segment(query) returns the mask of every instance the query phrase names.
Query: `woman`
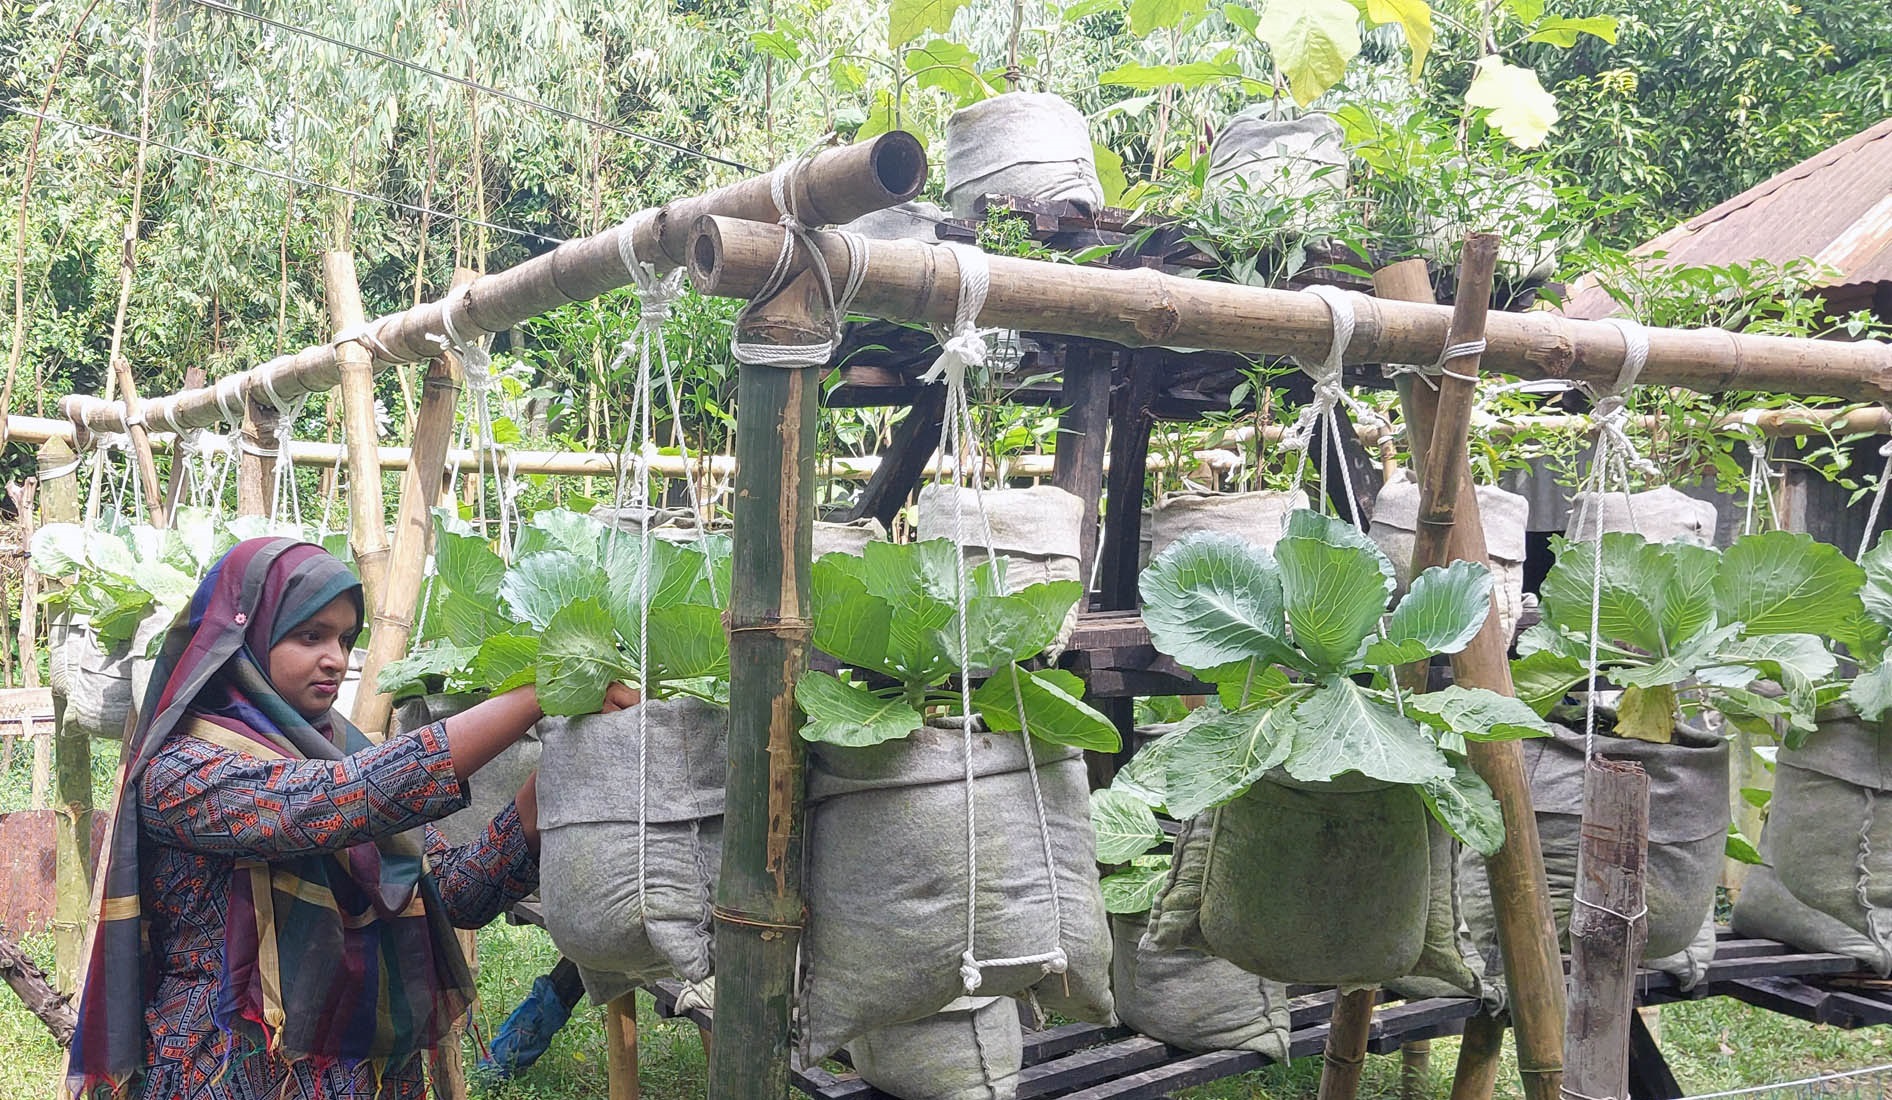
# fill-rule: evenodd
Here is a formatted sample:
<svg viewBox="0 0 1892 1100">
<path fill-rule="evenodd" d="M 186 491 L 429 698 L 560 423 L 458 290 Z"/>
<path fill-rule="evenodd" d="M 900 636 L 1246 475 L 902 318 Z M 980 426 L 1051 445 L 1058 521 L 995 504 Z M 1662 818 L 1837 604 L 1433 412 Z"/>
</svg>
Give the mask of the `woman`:
<svg viewBox="0 0 1892 1100">
<path fill-rule="evenodd" d="M 213 567 L 166 638 L 135 731 L 128 739 L 81 989 L 78 1030 L 69 1055 L 68 1084 L 78 1095 L 180 1100 L 424 1097 L 420 1058 L 465 1010 L 474 993 L 452 927 L 479 927 L 538 885 L 535 788 L 529 781 L 478 842 L 451 850 L 426 828 L 424 853 L 416 829 L 467 805 L 466 780 L 543 716 L 530 686 L 499 696 L 452 718 L 375 745 L 331 709 L 363 618 L 362 589 L 343 564 L 318 547 L 283 538 L 240 542 Z M 627 688 L 614 684 L 606 710 L 636 701 Z"/>
</svg>

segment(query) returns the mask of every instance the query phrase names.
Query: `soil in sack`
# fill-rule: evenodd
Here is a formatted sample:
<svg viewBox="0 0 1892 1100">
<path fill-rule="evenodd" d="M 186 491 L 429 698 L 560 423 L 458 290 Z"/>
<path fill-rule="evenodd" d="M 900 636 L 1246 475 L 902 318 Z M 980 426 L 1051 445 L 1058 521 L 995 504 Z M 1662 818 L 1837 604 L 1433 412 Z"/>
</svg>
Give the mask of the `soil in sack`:
<svg viewBox="0 0 1892 1100">
<path fill-rule="evenodd" d="M 951 1003 L 937 1015 L 872 1031 L 846 1045 L 850 1061 L 863 1081 L 901 1100 L 1013 1100 L 1023 1059 L 1022 1036 L 1018 1003 L 1007 997 L 963 997 Z"/>
<path fill-rule="evenodd" d="M 810 745 L 806 892 L 809 916 L 801 951 L 800 1032 L 805 1065 L 818 1060 L 868 1032 L 933 1015 L 968 992 L 961 970 L 966 949 L 968 880 L 965 761 L 961 728 L 931 723 L 903 739 L 863 748 Z M 976 996 L 1032 993 L 1043 1007 L 1069 1018 L 1109 1023 L 1113 1017 L 1109 978 L 1111 944 L 1095 867 L 1087 777 L 1080 750 L 1037 742 L 1033 746 L 1055 865 L 1049 874 L 1022 741 L 1017 734 L 977 733 L 973 739 L 977 871 L 975 956 L 980 959 L 1022 958 L 1063 947 L 1067 972 L 1048 974 L 1039 963 L 983 968 Z"/>
</svg>

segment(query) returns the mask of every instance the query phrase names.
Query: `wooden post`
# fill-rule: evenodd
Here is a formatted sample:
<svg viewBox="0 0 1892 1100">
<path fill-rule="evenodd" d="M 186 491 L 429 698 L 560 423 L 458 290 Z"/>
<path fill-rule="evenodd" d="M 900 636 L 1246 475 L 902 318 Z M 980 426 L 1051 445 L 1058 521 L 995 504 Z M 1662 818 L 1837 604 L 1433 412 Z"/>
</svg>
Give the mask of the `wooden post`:
<svg viewBox="0 0 1892 1100">
<path fill-rule="evenodd" d="M 1083 505 L 1080 545 L 1080 575 L 1089 591 L 1099 539 L 1099 504 L 1103 494 L 1109 431 L 1113 354 L 1107 349 L 1075 343 L 1068 346 L 1062 386 L 1062 401 L 1065 407 L 1056 440 L 1052 484 L 1077 496 Z"/>
<path fill-rule="evenodd" d="M 1366 989 L 1341 993 L 1335 998 L 1324 1055 L 1317 1100 L 1352 1100 L 1357 1094 L 1369 1042 L 1372 1013 L 1378 989 Z"/>
<path fill-rule="evenodd" d="M 1342 444 L 1336 448 L 1330 431 L 1323 428 L 1317 431 L 1310 460 L 1311 464 L 1325 463 L 1328 470 L 1327 495 L 1336 515 L 1352 523 L 1359 516 L 1359 525 L 1363 530 L 1370 523 L 1383 479 L 1380 469 L 1367 452 L 1349 413 L 1345 406 L 1336 406 L 1332 411 L 1340 429 Z M 1349 483 L 1353 493 L 1351 501 L 1346 495 Z M 1344 463 L 1346 478 L 1340 473 Z"/>
<path fill-rule="evenodd" d="M 380 608 L 388 564 L 389 547 L 377 443 L 378 431 L 374 406 L 373 363 L 368 351 L 357 341 L 338 343 L 348 479 L 351 550 L 363 583 L 366 607 Z M 352 253 L 343 251 L 324 252 L 324 286 L 331 321 L 338 333 L 364 323 L 365 317 Z"/>
<path fill-rule="evenodd" d="M 634 990 L 609 1002 L 605 1007 L 605 1016 L 608 1100 L 639 1100 L 640 1092 L 637 1037 L 636 994 Z"/>
<path fill-rule="evenodd" d="M 61 1047 L 68 1046 L 76 1029 L 77 1012 L 67 996 L 56 991 L 47 981 L 43 971 L 0 929 L 0 976 L 19 996 L 28 1009 L 45 1024 Z"/>
<path fill-rule="evenodd" d="M 793 690 L 808 661 L 812 630 L 809 596 L 817 406 L 823 368 L 744 365 L 740 366 L 733 515 L 734 561 L 730 612 L 730 718 L 722 868 L 716 896 L 714 948 L 718 966 L 717 1037 L 710 1054 L 709 1095 L 720 1100 L 786 1100 L 790 1086 L 790 1025 L 796 961 L 805 905 L 801 890 L 804 748 Z M 804 272 L 768 301 L 758 303 L 740 335 L 751 342 L 805 346 L 829 338 L 816 281 Z"/>
<path fill-rule="evenodd" d="M 1157 385 L 1157 361 L 1146 353 L 1132 352 L 1128 359 L 1129 378 L 1122 404 L 1113 412 L 1109 450 L 1108 509 L 1105 517 L 1097 604 L 1101 610 L 1129 609 L 1138 606 L 1137 580 L 1149 443 L 1154 421 L 1153 402 Z"/>
<path fill-rule="evenodd" d="M 1527 1100 L 1556 1100 L 1561 1085 L 1564 1013 L 1563 971 L 1534 814 L 1520 749 L 1514 741 L 1469 744 L 1468 758 L 1502 804 L 1506 844 L 1488 863 L 1498 934 L 1517 1037 L 1518 1061 Z M 1400 394 L 1420 480 L 1421 496 L 1412 567 L 1415 573 L 1450 560 L 1488 561 L 1482 525 L 1470 480 L 1467 434 L 1474 396 L 1478 357 L 1454 359 L 1454 376 L 1441 376 L 1437 393 L 1401 375 Z M 1448 343 L 1482 339 L 1497 241 L 1487 234 L 1470 236 L 1460 263 L 1459 295 Z M 1513 695 L 1505 638 L 1495 613 L 1468 647 L 1452 659 L 1456 683 Z M 1422 274 L 1407 266 L 1403 272 L 1382 272 L 1375 284 L 1383 291 L 1431 294 Z M 1460 1086 L 1495 1081 L 1495 1068 L 1461 1067 L 1455 1098 Z M 1490 1048 L 1465 1044 L 1461 1059 Z"/>
<path fill-rule="evenodd" d="M 245 398 L 237 471 L 237 514 L 245 516 L 267 516 L 272 513 L 275 467 L 279 457 L 274 452 L 278 442 L 277 432 L 280 415 L 276 408 L 253 397 Z"/>
<path fill-rule="evenodd" d="M 1430 1039 L 1410 1041 L 1401 1045 L 1400 1100 L 1427 1100 L 1430 1094 L 1430 1058 L 1432 1043 Z"/>
<path fill-rule="evenodd" d="M 86 734 L 68 731 L 64 718 L 64 700 L 55 696 L 55 731 L 49 746 L 53 763 L 52 800 L 55 811 L 55 973 L 61 989 L 70 989 L 78 974 L 92 896 L 93 874 L 91 839 L 94 796 L 92 787 L 90 742 Z M 74 452 L 61 441 L 49 441 L 39 449 L 38 460 L 41 476 L 38 492 L 43 522 L 78 522 L 79 507 L 76 471 L 49 477 L 72 462 Z M 48 745 L 48 738 L 37 738 L 35 746 Z"/>
<path fill-rule="evenodd" d="M 946 386 L 926 386 L 915 398 L 906 416 L 893 430 L 890 444 L 849 515 L 851 520 L 873 517 L 891 532 L 895 518 L 929 466 L 942 438 L 946 404 Z"/>
<path fill-rule="evenodd" d="M 1644 889 L 1649 811 L 1649 780 L 1640 764 L 1595 758 L 1586 766 L 1575 900 L 1571 913 L 1571 995 L 1565 1050 L 1566 1086 L 1573 1095 L 1587 1097 L 1628 1097 L 1631 1019 L 1634 1012 L 1635 977 L 1647 935 Z"/>
<path fill-rule="evenodd" d="M 1502 1055 L 1505 1026 L 1497 1017 L 1481 1014 L 1467 1020 L 1461 1043 L 1449 1100 L 1490 1100 L 1494 1093 Z"/>
</svg>

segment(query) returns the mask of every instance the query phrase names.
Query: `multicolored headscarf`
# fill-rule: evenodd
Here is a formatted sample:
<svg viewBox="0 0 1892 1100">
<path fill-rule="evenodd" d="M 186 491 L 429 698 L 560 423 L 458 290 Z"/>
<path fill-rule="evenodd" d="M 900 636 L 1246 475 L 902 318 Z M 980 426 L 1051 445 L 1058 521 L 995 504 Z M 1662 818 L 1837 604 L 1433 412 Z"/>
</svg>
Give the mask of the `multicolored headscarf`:
<svg viewBox="0 0 1892 1100">
<path fill-rule="evenodd" d="M 277 538 L 239 542 L 212 568 L 164 639 L 140 713 L 127 741 L 109 837 L 102 853 L 67 1084 L 78 1097 L 118 1096 L 146 1063 L 144 1008 L 156 982 L 155 961 L 147 950 L 139 889 L 139 785 L 144 769 L 173 734 L 195 736 L 266 759 L 335 760 L 372 743 L 336 712 L 310 723 L 279 695 L 266 674 L 269 648 L 339 595 L 361 602 L 361 586 L 342 563 L 315 545 Z M 231 880 L 221 988 L 213 1018 L 232 1036 L 232 1051 L 266 1049 L 283 1059 L 372 1065 L 379 1076 L 434 1045 L 472 1001 L 472 981 L 416 838 L 403 834 L 333 852 L 282 861 L 238 860 Z"/>
</svg>

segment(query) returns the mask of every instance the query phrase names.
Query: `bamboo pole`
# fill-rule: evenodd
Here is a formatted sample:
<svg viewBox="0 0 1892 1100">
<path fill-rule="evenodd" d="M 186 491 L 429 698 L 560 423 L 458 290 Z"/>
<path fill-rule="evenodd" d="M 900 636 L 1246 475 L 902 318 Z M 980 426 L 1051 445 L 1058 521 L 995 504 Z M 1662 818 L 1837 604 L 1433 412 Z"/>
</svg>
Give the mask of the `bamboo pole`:
<svg viewBox="0 0 1892 1100">
<path fill-rule="evenodd" d="M 380 460 L 378 455 L 372 356 L 360 344 L 350 341 L 336 343 L 339 358 L 348 478 L 351 550 L 363 583 L 366 607 L 380 608 L 389 554 Z M 365 316 L 352 252 L 330 251 L 324 253 L 324 285 L 331 322 L 340 333 L 364 322 Z"/>
<path fill-rule="evenodd" d="M 237 514 L 244 516 L 267 516 L 272 513 L 275 467 L 280 456 L 276 454 L 280 413 L 274 406 L 262 402 L 253 396 L 244 398 L 244 418 L 242 423 L 237 468 Z"/>
<path fill-rule="evenodd" d="M 717 1036 L 710 1053 L 709 1095 L 717 1100 L 786 1100 L 790 1086 L 790 1028 L 796 959 L 802 927 L 803 749 L 794 685 L 807 666 L 812 634 L 809 597 L 818 397 L 824 368 L 741 365 L 738 378 L 737 467 L 733 509 L 734 561 L 730 612 L 730 718 L 722 868 L 717 891 L 714 950 L 718 966 Z M 767 302 L 760 303 L 740 336 L 750 342 L 804 346 L 828 338 L 813 277 L 805 272 Z"/>
<path fill-rule="evenodd" d="M 444 479 L 446 447 L 455 423 L 463 375 L 457 356 L 447 352 L 429 364 L 414 434 L 415 461 L 405 474 L 381 604 L 374 612 L 373 626 L 352 717 L 356 725 L 373 736 L 386 728 L 393 700 L 376 688 L 380 668 L 405 655 L 421 591 L 425 561 L 432 536 L 432 509 Z M 458 268 L 454 283 L 471 279 L 472 272 Z"/>
<path fill-rule="evenodd" d="M 80 969 L 81 952 L 86 936 L 93 882 L 93 864 L 91 840 L 94 799 L 91 771 L 91 745 L 86 733 L 69 731 L 64 720 L 64 699 L 55 696 L 55 730 L 50 742 L 53 762 L 52 799 L 54 809 L 55 885 L 55 973 L 62 989 L 70 989 Z M 60 441 L 50 441 L 40 448 L 38 459 L 41 474 L 38 492 L 44 523 L 77 523 L 80 514 L 77 479 L 73 472 L 50 477 L 73 462 L 72 451 Z"/>
<path fill-rule="evenodd" d="M 1117 270 L 990 256 L 990 285 L 980 320 L 994 327 L 1092 337 L 1135 347 L 1163 345 L 1322 359 L 1334 333 L 1326 303 L 1307 293 L 1174 277 L 1151 269 Z M 1651 329 L 1643 383 L 1709 391 L 1758 390 L 1824 395 L 1880 403 L 1892 395 L 1892 346 L 1873 342 L 1846 342 L 1740 334 L 1714 329 Z M 1486 367 L 1528 379 L 1552 378 L 1610 385 L 1618 376 L 1627 349 L 1623 333 L 1613 325 L 1535 312 L 1494 314 L 1489 321 Z M 906 322 L 951 323 L 957 303 L 957 262 L 950 249 L 917 241 L 876 240 L 852 308 L 859 313 Z M 690 272 L 700 292 L 717 296 L 750 297 L 763 285 L 781 250 L 782 231 L 776 227 L 713 216 L 700 220 L 690 254 Z M 1443 307 L 1354 296 L 1357 326 L 1346 353 L 1348 363 L 1431 362 L 1444 345 L 1452 313 Z M 837 285 L 854 277 L 846 245 L 835 233 L 819 233 L 814 236 Z"/>
<path fill-rule="evenodd" d="M 1564 1012 L 1563 973 L 1533 809 L 1520 749 L 1514 741 L 1468 744 L 1468 758 L 1501 803 L 1506 831 L 1505 845 L 1487 861 L 1516 1037 L 1519 1067 L 1527 1100 L 1556 1100 L 1561 1085 Z M 1415 453 L 1425 456 L 1420 468 L 1420 507 L 1412 561 L 1414 572 L 1455 559 L 1488 564 L 1482 525 L 1470 479 L 1467 437 L 1481 357 L 1455 358 L 1452 374 L 1439 377 L 1437 392 L 1403 378 L 1402 395 Z M 1510 314 L 1486 315 L 1498 238 L 1475 233 L 1468 238 L 1459 265 L 1460 284 L 1451 327 L 1439 346 L 1488 338 L 1487 323 Z M 1508 642 L 1494 613 L 1470 645 L 1452 658 L 1456 683 L 1514 695 L 1507 656 Z M 1436 359 L 1436 349 L 1417 359 Z"/>
<path fill-rule="evenodd" d="M 632 283 L 619 252 L 623 225 L 572 241 L 506 270 L 480 276 L 469 287 L 453 318 L 457 332 L 469 339 L 503 331 L 559 306 L 592 299 Z M 838 224 L 913 198 L 926 182 L 925 148 L 910 134 L 895 130 L 863 143 L 827 149 L 784 171 L 791 205 L 808 224 Z M 635 254 L 662 272 L 682 266 L 695 221 L 710 214 L 777 222 L 771 176 L 765 174 L 659 208 L 639 222 Z M 443 333 L 444 298 L 374 320 L 361 340 L 383 365 L 430 360 L 441 350 L 434 337 Z M 339 345 L 332 341 L 273 359 L 224 382 L 232 393 L 248 394 L 266 373 L 283 399 L 334 388 L 341 380 Z M 214 386 L 141 403 L 145 418 L 156 428 L 173 431 L 212 426 L 221 420 Z M 61 400 L 61 411 L 95 431 L 124 431 L 123 409 L 93 397 L 76 395 Z"/>
<path fill-rule="evenodd" d="M 1335 999 L 1325 1046 L 1317 1100 L 1352 1100 L 1357 1095 L 1370 1036 L 1372 1013 L 1378 989 L 1370 989 L 1341 992 Z"/>
<path fill-rule="evenodd" d="M 1432 1043 L 1430 1039 L 1408 1041 L 1401 1045 L 1400 1100 L 1427 1100 L 1430 1094 L 1430 1062 Z"/>
<path fill-rule="evenodd" d="M 1628 1097 L 1631 1018 L 1635 1008 L 1635 976 L 1647 935 L 1644 889 L 1649 813 L 1649 778 L 1638 763 L 1597 758 L 1586 765 L 1575 900 L 1571 913 L 1571 996 L 1565 1045 L 1566 1087 L 1574 1097 Z"/>
<path fill-rule="evenodd" d="M 609 1002 L 605 1007 L 605 1016 L 608 1100 L 639 1100 L 640 1093 L 635 990 Z"/>
<path fill-rule="evenodd" d="M 1502 1056 L 1505 1024 L 1495 1016 L 1480 1014 L 1467 1020 L 1455 1069 L 1449 1100 L 1490 1100 L 1494 1093 Z"/>
</svg>

